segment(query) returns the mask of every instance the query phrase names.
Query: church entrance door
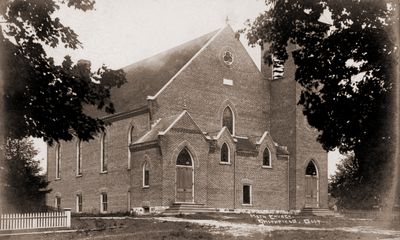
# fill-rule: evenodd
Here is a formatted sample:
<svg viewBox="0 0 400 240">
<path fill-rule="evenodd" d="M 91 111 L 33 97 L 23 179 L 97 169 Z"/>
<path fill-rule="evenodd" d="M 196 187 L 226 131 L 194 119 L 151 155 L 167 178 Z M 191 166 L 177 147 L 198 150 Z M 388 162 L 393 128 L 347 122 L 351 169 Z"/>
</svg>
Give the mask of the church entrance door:
<svg viewBox="0 0 400 240">
<path fill-rule="evenodd" d="M 181 151 L 181 152 L 178 156 L 176 166 L 176 182 L 175 186 L 176 190 L 176 202 L 193 202 L 193 195 L 194 191 L 193 190 L 194 186 L 193 181 L 193 169 L 192 158 L 190 154 L 186 148 Z"/>
<path fill-rule="evenodd" d="M 319 189 L 318 182 L 319 184 L 318 172 L 316 167 L 314 163 L 314 161 L 310 161 L 308 165 L 307 166 L 305 176 L 305 197 L 306 195 L 305 202 L 305 207 L 310 208 L 318 208 L 319 206 Z"/>
</svg>

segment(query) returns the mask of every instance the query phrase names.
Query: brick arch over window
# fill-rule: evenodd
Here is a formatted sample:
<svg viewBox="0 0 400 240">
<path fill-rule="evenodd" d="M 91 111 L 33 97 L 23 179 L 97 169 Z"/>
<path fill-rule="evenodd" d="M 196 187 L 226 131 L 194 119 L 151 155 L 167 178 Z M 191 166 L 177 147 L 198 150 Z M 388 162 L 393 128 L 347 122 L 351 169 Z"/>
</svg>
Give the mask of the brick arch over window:
<svg viewBox="0 0 400 240">
<path fill-rule="evenodd" d="M 305 175 L 313 176 L 317 176 L 318 178 L 319 174 L 319 171 L 318 166 L 315 160 L 313 159 L 309 160 L 306 164 L 305 169 Z"/>
<path fill-rule="evenodd" d="M 228 143 L 223 143 L 223 145 L 221 147 L 221 156 L 220 161 L 224 163 L 229 163 L 230 161 L 230 150 L 228 145 L 226 144 Z"/>
<path fill-rule="evenodd" d="M 271 162 L 272 164 L 271 152 L 268 147 L 265 147 L 263 153 L 263 166 L 266 167 L 270 167 L 272 166 Z"/>
<path fill-rule="evenodd" d="M 231 101 L 227 100 L 225 100 L 222 104 L 218 112 L 218 116 L 219 116 L 221 120 L 221 127 L 222 127 L 226 126 L 232 135 L 236 135 L 236 126 L 237 114 L 236 109 L 234 105 Z"/>
<path fill-rule="evenodd" d="M 173 152 L 171 158 L 169 161 L 169 164 L 176 165 L 176 161 L 178 156 L 181 152 L 182 150 L 186 148 L 192 158 L 192 164 L 193 168 L 199 166 L 198 158 L 196 154 L 195 148 L 187 141 L 186 140 L 182 142 L 173 150 Z"/>
</svg>

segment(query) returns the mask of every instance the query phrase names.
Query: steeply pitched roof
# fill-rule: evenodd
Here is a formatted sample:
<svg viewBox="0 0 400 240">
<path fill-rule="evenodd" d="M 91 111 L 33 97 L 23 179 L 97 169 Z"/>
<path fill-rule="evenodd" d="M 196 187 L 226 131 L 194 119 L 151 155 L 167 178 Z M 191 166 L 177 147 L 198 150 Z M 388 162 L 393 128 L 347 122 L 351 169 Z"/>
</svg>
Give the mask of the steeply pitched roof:
<svg viewBox="0 0 400 240">
<path fill-rule="evenodd" d="M 115 89 L 112 92 L 112 100 L 114 103 L 117 112 L 123 112 L 135 109 L 147 105 L 147 96 L 153 96 L 201 49 L 217 32 L 217 30 L 207 34 L 166 51 L 123 68 L 126 73 L 127 81 L 121 88 Z"/>
<path fill-rule="evenodd" d="M 236 150 L 238 151 L 253 152 L 257 152 L 257 149 L 254 143 L 253 143 L 247 138 L 235 138 L 237 139 Z"/>
<path fill-rule="evenodd" d="M 178 114 L 174 115 L 160 119 L 157 123 L 156 122 L 148 132 L 132 144 L 138 144 L 147 142 L 157 140 L 158 138 L 159 133 L 166 130 L 181 114 Z"/>
</svg>

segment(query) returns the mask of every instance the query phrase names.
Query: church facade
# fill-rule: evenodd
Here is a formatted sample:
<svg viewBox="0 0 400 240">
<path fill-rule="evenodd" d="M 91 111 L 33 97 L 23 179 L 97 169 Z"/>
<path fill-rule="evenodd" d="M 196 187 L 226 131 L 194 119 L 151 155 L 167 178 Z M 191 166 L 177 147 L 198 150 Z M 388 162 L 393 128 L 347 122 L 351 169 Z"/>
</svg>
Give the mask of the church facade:
<svg viewBox="0 0 400 240">
<path fill-rule="evenodd" d="M 90 142 L 73 141 L 60 143 L 48 149 L 48 166 L 47 173 L 52 191 L 47 197 L 47 205 L 71 209 L 75 212 L 104 213 L 134 211 L 139 213 L 163 211 L 176 205 L 189 205 L 222 211 L 299 210 L 306 208 L 327 208 L 327 154 L 316 141 L 316 132 L 309 126 L 297 103 L 301 88 L 294 80 L 294 65 L 290 58 L 280 70 L 264 64 L 260 72 L 228 24 L 221 29 L 124 68 L 128 82 L 120 88 L 112 91 L 112 98 L 118 113 L 98 116 L 110 124 L 104 132 Z"/>
</svg>

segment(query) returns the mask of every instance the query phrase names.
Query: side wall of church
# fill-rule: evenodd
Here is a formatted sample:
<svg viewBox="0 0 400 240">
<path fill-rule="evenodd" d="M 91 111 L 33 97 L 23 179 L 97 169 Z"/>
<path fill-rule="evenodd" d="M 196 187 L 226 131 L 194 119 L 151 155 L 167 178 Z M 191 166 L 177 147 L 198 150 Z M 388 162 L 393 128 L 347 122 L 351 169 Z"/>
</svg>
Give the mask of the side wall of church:
<svg viewBox="0 0 400 240">
<path fill-rule="evenodd" d="M 163 91 L 153 102 L 154 112 L 154 120 L 167 116 L 181 112 L 183 109 L 187 109 L 203 131 L 212 132 L 217 132 L 221 129 L 222 109 L 231 103 L 235 116 L 235 124 L 236 128 L 235 135 L 250 135 L 259 136 L 268 128 L 269 124 L 267 117 L 269 114 L 269 82 L 263 79 L 255 64 L 251 59 L 239 40 L 234 38 L 234 32 L 229 28 L 225 28 L 171 83 Z M 234 57 L 233 64 L 229 66 L 223 62 L 223 55 L 226 50 L 232 51 Z M 227 79 L 232 80 L 233 85 L 229 85 L 223 84 L 223 79 Z"/>
<path fill-rule="evenodd" d="M 53 191 L 47 195 L 47 205 L 54 206 L 56 196 L 61 196 L 61 208 L 71 208 L 74 213 L 76 210 L 76 195 L 81 193 L 83 201 L 83 212 L 99 212 L 100 206 L 100 193 L 107 193 L 108 201 L 108 212 L 121 212 L 128 211 L 128 198 L 129 182 L 128 159 L 128 130 L 131 124 L 135 125 L 134 135 L 134 139 L 141 135 L 148 130 L 148 114 L 143 114 L 137 116 L 112 122 L 111 126 L 107 126 L 105 144 L 105 150 L 107 161 L 107 173 L 101 173 L 100 165 L 100 136 L 98 136 L 88 142 L 83 142 L 81 150 L 82 160 L 82 175 L 78 177 L 76 173 L 77 165 L 77 150 L 76 139 L 69 142 L 61 142 L 61 163 L 60 170 L 61 178 L 56 180 L 55 177 L 55 147 L 48 147 L 48 168 L 47 175 L 50 182 L 49 188 Z"/>
</svg>

